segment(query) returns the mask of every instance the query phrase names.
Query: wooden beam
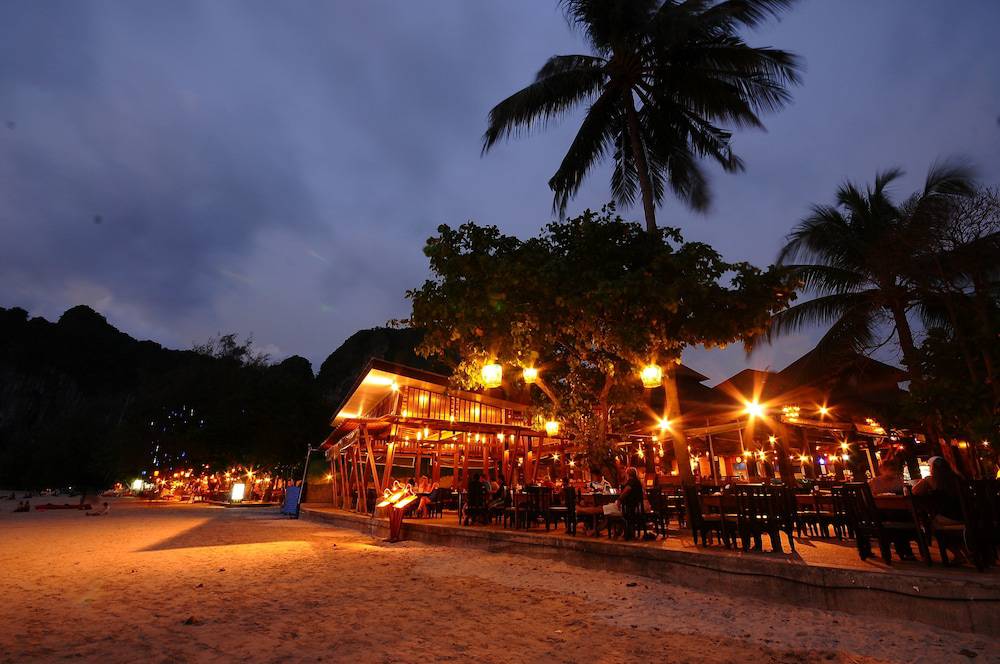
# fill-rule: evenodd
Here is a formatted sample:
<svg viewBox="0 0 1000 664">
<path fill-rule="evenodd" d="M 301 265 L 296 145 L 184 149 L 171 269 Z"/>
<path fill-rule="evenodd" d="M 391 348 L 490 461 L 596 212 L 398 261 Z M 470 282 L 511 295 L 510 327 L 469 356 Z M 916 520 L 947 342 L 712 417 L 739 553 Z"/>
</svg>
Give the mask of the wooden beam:
<svg viewBox="0 0 1000 664">
<path fill-rule="evenodd" d="M 383 487 L 390 487 L 390 481 L 392 478 L 392 470 L 394 459 L 394 455 L 396 443 L 390 441 L 387 445 L 385 463 L 381 485 Z"/>
<path fill-rule="evenodd" d="M 361 431 L 361 435 L 365 442 L 367 453 L 367 457 L 374 485 L 376 495 L 381 494 L 382 490 L 379 479 L 374 453 L 372 448 L 370 435 L 368 434 L 366 425 L 362 425 Z"/>
</svg>

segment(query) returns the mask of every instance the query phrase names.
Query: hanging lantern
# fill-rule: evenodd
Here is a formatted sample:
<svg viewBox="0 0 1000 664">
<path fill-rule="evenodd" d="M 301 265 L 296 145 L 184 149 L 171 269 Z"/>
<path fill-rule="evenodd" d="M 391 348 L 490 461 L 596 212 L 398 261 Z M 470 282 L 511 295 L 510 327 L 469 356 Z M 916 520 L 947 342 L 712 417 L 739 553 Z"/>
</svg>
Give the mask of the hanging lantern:
<svg viewBox="0 0 1000 664">
<path fill-rule="evenodd" d="M 644 387 L 647 388 L 655 388 L 662 385 L 663 377 L 663 371 L 661 367 L 655 363 L 651 363 L 643 368 L 640 373 L 640 377 Z"/>
<path fill-rule="evenodd" d="M 560 429 L 560 423 L 554 420 L 550 420 L 545 423 L 545 429 L 546 433 L 549 437 L 553 437 L 558 436 Z"/>
<path fill-rule="evenodd" d="M 523 379 L 526 384 L 532 384 L 536 382 L 538 377 L 539 373 L 538 369 L 533 367 L 528 367 L 523 369 L 522 375 Z"/>
<path fill-rule="evenodd" d="M 481 371 L 481 376 L 484 386 L 488 388 L 495 388 L 500 386 L 502 382 L 502 365 L 495 363 L 494 363 L 484 365 Z"/>
</svg>

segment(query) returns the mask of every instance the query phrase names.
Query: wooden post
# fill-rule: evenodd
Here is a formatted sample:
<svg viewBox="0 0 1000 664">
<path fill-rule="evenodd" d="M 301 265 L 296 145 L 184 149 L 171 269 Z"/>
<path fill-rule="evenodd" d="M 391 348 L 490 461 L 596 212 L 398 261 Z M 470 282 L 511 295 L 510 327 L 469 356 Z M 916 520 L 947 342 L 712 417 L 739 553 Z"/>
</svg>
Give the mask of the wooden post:
<svg viewBox="0 0 1000 664">
<path fill-rule="evenodd" d="M 708 451 L 711 473 L 712 482 L 719 482 L 718 464 L 715 455 L 713 442 L 711 433 L 707 434 Z M 706 418 L 706 426 L 709 426 L 709 422 Z"/>
<path fill-rule="evenodd" d="M 375 457 L 372 446 L 370 437 L 368 434 L 366 425 L 361 424 L 361 436 L 364 440 L 366 448 L 366 455 L 376 494 L 380 494 L 382 490 L 380 484 Z"/>
<path fill-rule="evenodd" d="M 469 467 L 469 444 L 467 439 L 463 444 L 462 465 L 463 468 L 462 473 L 462 482 L 463 488 L 467 488 L 469 480 L 468 465 Z"/>
<path fill-rule="evenodd" d="M 337 475 L 334 460 L 331 458 L 329 462 L 331 481 L 331 504 L 336 506 L 338 494 L 337 489 L 338 484 L 337 481 Z"/>
<path fill-rule="evenodd" d="M 562 473 L 561 474 L 564 479 L 568 479 L 569 471 L 568 460 L 566 459 L 565 448 L 565 439 L 560 436 L 559 443 L 559 450 Z"/>
<path fill-rule="evenodd" d="M 354 473 L 358 495 L 355 505 L 356 510 L 366 512 L 367 498 L 366 492 L 367 484 L 364 478 L 363 467 L 361 462 L 360 445 L 356 445 L 352 447 L 353 453 Z"/>
<path fill-rule="evenodd" d="M 350 486 L 348 478 L 346 456 L 342 453 L 338 453 L 338 460 L 341 471 L 341 488 L 342 496 L 341 509 L 350 509 L 349 500 Z"/>
<path fill-rule="evenodd" d="M 861 448 L 859 437 L 851 431 L 848 435 L 849 451 L 849 467 L 852 472 L 854 482 L 867 482 L 866 472 L 868 468 L 867 460 Z"/>
<path fill-rule="evenodd" d="M 793 487 L 795 484 L 794 470 L 791 464 L 788 441 L 791 434 L 790 429 L 787 425 L 779 421 L 776 424 L 776 440 L 775 449 L 777 453 L 778 468 L 782 482 L 788 487 Z"/>
<path fill-rule="evenodd" d="M 395 442 L 387 442 L 386 455 L 382 481 L 381 484 L 382 487 L 389 487 L 392 476 L 392 469 L 394 461 Z M 375 492 L 380 493 L 378 487 Z"/>
<path fill-rule="evenodd" d="M 802 445 L 802 453 L 809 458 L 804 467 L 804 471 L 807 478 L 816 479 L 818 475 L 817 470 L 817 457 L 815 448 L 808 435 L 808 430 L 804 427 L 798 428 Z"/>
</svg>

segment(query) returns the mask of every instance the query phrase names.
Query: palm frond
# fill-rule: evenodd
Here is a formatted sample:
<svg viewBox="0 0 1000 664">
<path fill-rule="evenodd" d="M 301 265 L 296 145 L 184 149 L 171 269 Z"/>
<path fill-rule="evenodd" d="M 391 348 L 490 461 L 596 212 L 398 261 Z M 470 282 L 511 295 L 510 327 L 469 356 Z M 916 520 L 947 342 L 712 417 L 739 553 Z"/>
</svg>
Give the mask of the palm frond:
<svg viewBox="0 0 1000 664">
<path fill-rule="evenodd" d="M 801 264 L 799 265 L 787 265 L 791 277 L 800 281 L 804 290 L 820 293 L 839 294 L 855 293 L 872 285 L 867 275 L 857 271 L 835 266 L 812 264 Z"/>
<path fill-rule="evenodd" d="M 563 214 L 570 198 L 578 191 L 586 175 L 597 161 L 607 153 L 621 124 L 620 96 L 610 90 L 604 92 L 589 109 L 571 145 L 557 170 L 548 183 L 550 188 L 554 193 L 553 209 L 559 214 Z"/>
<path fill-rule="evenodd" d="M 497 104 L 489 113 L 488 128 L 483 137 L 483 154 L 493 147 L 498 141 L 528 133 L 539 125 L 543 126 L 557 116 L 583 102 L 598 95 L 606 79 L 602 59 L 589 56 L 557 56 L 550 59 L 540 71 L 536 81 Z"/>
<path fill-rule="evenodd" d="M 874 309 L 872 299 L 878 293 L 870 290 L 853 293 L 841 293 L 821 296 L 793 306 L 772 316 L 770 329 L 758 339 L 754 346 L 760 343 L 769 343 L 776 337 L 797 332 L 806 327 L 835 323 L 846 315 L 858 316 L 862 313 L 870 317 L 874 316 Z"/>
<path fill-rule="evenodd" d="M 923 194 L 924 197 L 939 195 L 952 196 L 970 196 L 976 191 L 977 183 L 977 171 L 967 160 L 960 158 L 951 158 L 934 162 L 929 169 L 925 182 Z"/>
</svg>

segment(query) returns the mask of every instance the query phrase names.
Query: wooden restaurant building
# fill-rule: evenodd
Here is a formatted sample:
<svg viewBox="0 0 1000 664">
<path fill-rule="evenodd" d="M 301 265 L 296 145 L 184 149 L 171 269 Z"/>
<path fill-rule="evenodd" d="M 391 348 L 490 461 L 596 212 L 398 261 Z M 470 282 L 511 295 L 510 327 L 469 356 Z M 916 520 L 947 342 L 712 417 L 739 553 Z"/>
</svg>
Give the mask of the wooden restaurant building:
<svg viewBox="0 0 1000 664">
<path fill-rule="evenodd" d="M 712 388 L 704 384 L 708 378 L 682 365 L 677 374 L 690 465 L 696 482 L 713 485 L 781 479 L 785 482 L 858 479 L 877 474 L 880 461 L 888 455 L 903 455 L 905 471 L 913 480 L 926 473 L 925 459 L 930 455 L 921 433 L 899 416 L 903 371 L 861 355 L 832 369 L 812 351 L 779 372 L 745 370 Z M 560 430 L 558 423 L 533 419 L 530 404 L 508 398 L 501 389 L 476 392 L 451 388 L 447 376 L 375 358 L 362 371 L 331 421 L 332 431 L 323 443 L 334 506 L 371 512 L 374 499 L 395 480 L 425 477 L 443 487 L 462 489 L 476 472 L 492 481 L 501 478 L 507 486 L 536 484 L 564 477 L 579 484 L 591 479 L 585 447 Z M 651 416 L 629 430 L 613 434 L 618 469 L 636 466 L 648 485 L 679 483 L 678 464 L 662 422 Z M 957 443 L 946 450 L 955 464 L 976 474 L 977 461 L 968 446 Z M 649 413 L 663 412 L 663 390 L 648 390 Z"/>
<path fill-rule="evenodd" d="M 446 487 L 464 487 L 472 473 L 481 473 L 493 480 L 502 475 L 507 485 L 518 483 L 530 484 L 539 480 L 543 462 L 566 455 L 566 441 L 553 426 L 531 421 L 529 405 L 481 393 L 450 389 L 446 376 L 374 358 L 364 369 L 333 418 L 332 431 L 322 445 L 329 462 L 334 504 L 366 512 L 371 509 L 371 500 L 396 479 L 425 477 Z"/>
</svg>

